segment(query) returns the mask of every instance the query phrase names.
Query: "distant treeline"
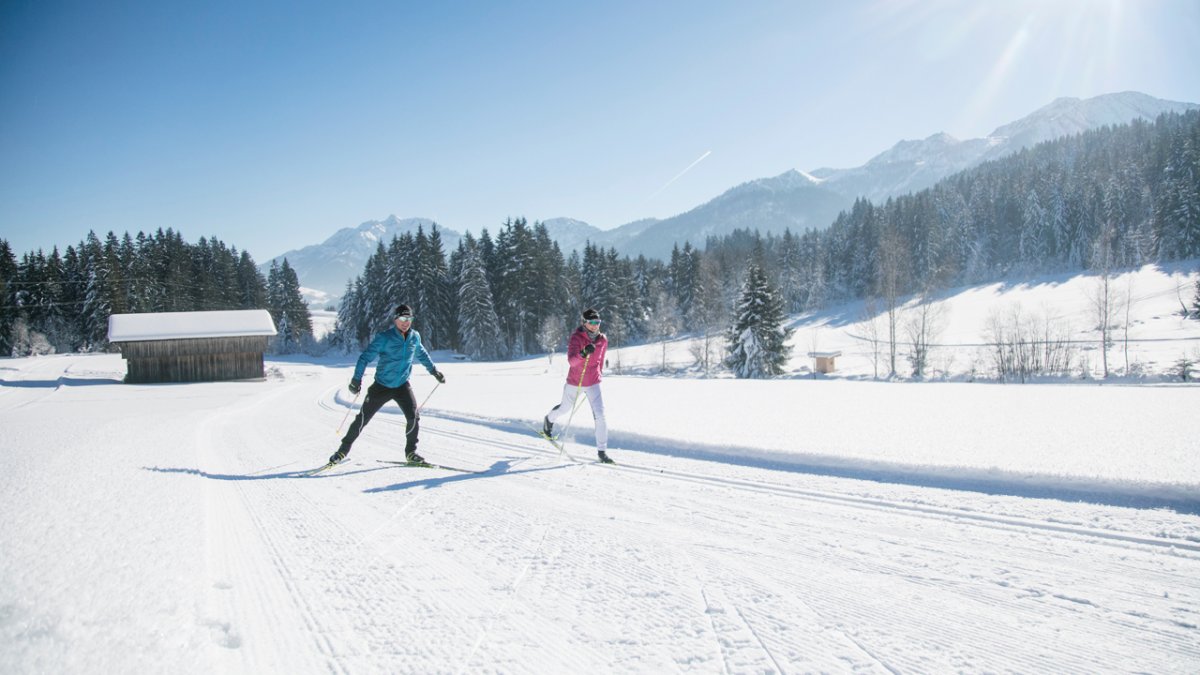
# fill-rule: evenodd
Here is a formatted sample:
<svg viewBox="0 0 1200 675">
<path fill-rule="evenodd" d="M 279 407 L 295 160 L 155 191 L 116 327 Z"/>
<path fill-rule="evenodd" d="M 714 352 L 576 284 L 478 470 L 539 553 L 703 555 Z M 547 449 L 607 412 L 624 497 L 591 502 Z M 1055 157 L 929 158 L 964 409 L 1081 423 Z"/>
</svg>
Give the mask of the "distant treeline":
<svg viewBox="0 0 1200 675">
<path fill-rule="evenodd" d="M 1040 145 L 952 176 L 928 189 L 878 204 L 860 200 L 825 230 L 777 234 L 743 230 L 696 245 L 681 242 L 666 261 L 627 257 L 591 244 L 565 256 L 541 224 L 510 218 L 495 234 L 466 235 L 447 256 L 437 225 L 381 243 L 357 279 L 346 286 L 329 344 L 351 352 L 362 347 L 375 331 L 387 326 L 391 311 L 400 301 L 415 307 L 418 328 L 431 349 L 454 349 L 477 358 L 511 358 L 560 348 L 583 307 L 596 307 L 605 319 L 604 330 L 616 344 L 631 344 L 685 333 L 710 335 L 730 329 L 750 269 L 759 268 L 789 314 L 860 298 L 895 298 L 949 287 L 1050 272 L 1110 269 L 1200 256 L 1200 111 L 1091 131 Z M 160 231 L 150 237 L 99 240 L 93 235 L 63 255 L 26 254 L 19 263 L 0 241 L 0 280 L 4 283 L 0 349 L 11 354 L 20 322 L 64 348 L 96 348 L 102 344 L 108 312 L 269 307 L 295 345 L 310 331 L 293 272 L 286 262 L 265 281 L 248 255 L 211 238 L 190 247 L 176 233 Z"/>
<path fill-rule="evenodd" d="M 1150 262 L 1200 257 L 1200 110 L 1182 114 L 1166 113 L 1154 121 L 1104 128 L 1045 143 L 949 177 L 933 187 L 877 205 L 860 199 L 827 230 L 781 239 L 775 268 L 792 311 L 816 307 L 828 302 L 878 295 L 885 284 L 896 282 L 902 294 L 1039 273 L 1136 266 Z"/>
<path fill-rule="evenodd" d="M 386 321 L 390 307 L 399 301 L 414 303 L 423 317 L 418 326 L 432 345 L 486 358 L 507 358 L 546 351 L 563 343 L 563 331 L 573 325 L 581 308 L 595 306 L 605 317 L 610 338 L 629 343 L 727 327 L 750 264 L 762 266 L 790 313 L 860 298 L 898 296 L 1002 278 L 1051 272 L 1124 267 L 1200 256 L 1200 111 L 1092 131 L 1047 143 L 957 174 L 926 190 L 877 205 L 861 199 L 826 230 L 765 235 L 745 230 L 704 242 L 703 250 L 687 242 L 675 248 L 669 261 L 633 259 L 590 245 L 565 257 L 541 225 L 520 219 L 505 221 L 494 240 L 485 228 L 478 238 L 467 235 L 446 260 L 437 228 L 395 238 L 371 257 L 362 275 L 346 288 L 333 341 L 349 349 L 357 348 Z"/>
<path fill-rule="evenodd" d="M 269 309 L 280 329 L 279 346 L 285 348 L 311 338 L 311 322 L 299 290 L 298 279 L 286 261 L 273 267 L 267 279 L 260 273 L 250 255 L 211 237 L 189 245 L 177 231 L 159 229 L 155 234 L 118 237 L 111 231 L 103 241 L 93 232 L 76 246 L 68 246 L 63 254 L 55 247 L 48 256 L 42 250 L 16 258 L 7 241 L 0 239 L 0 354 L 9 355 L 107 349 L 107 318 L 113 313 L 254 309 Z"/>
</svg>

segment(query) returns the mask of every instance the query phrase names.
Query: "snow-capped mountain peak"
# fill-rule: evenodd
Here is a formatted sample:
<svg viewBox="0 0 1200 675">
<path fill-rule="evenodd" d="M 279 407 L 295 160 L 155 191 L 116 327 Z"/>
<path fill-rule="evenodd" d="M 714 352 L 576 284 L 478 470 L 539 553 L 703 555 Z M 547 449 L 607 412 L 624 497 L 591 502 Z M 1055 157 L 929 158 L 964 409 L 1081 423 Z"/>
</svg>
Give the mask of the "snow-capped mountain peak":
<svg viewBox="0 0 1200 675">
<path fill-rule="evenodd" d="M 922 140 L 903 140 L 897 143 L 891 148 L 868 161 L 867 166 L 888 164 L 898 162 L 906 162 L 925 161 L 932 155 L 944 153 L 963 143 L 946 132 L 938 132 Z"/>
<path fill-rule="evenodd" d="M 385 220 L 367 221 L 354 228 L 342 228 L 322 243 L 287 252 L 259 266 L 264 270 L 270 267 L 271 262 L 287 258 L 305 287 L 318 290 L 330 295 L 340 294 L 344 290 L 346 282 L 362 272 L 363 264 L 375 251 L 380 244 L 386 245 L 395 237 L 405 233 L 415 233 L 420 227 L 428 234 L 437 223 L 429 218 L 400 218 L 390 214 Z M 456 246 L 460 236 L 457 232 L 438 227 L 447 250 Z M 316 302 L 317 294 L 305 294 Z"/>
<path fill-rule="evenodd" d="M 922 140 L 903 140 L 871 159 L 864 166 L 848 169 L 818 169 L 812 173 L 827 180 L 824 185 L 850 198 L 863 197 L 877 201 L 927 188 L 943 178 L 991 159 L 996 159 L 1042 142 L 1110 125 L 1125 124 L 1138 118 L 1151 120 L 1166 112 L 1180 112 L 1200 108 L 1197 104 L 1162 100 L 1137 92 L 1123 92 L 1084 99 L 1062 97 L 1014 122 L 999 127 L 985 138 L 959 140 L 944 132 L 936 133 Z"/>
</svg>

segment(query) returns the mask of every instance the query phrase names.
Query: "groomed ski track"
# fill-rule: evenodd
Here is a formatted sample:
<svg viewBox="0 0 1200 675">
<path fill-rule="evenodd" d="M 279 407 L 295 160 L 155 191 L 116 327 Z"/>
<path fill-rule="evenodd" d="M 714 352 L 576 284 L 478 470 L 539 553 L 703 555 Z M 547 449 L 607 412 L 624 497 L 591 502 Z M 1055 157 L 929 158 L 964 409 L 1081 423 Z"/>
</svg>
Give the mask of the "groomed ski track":
<svg viewBox="0 0 1200 675">
<path fill-rule="evenodd" d="M 1194 627 L 1160 595 L 1179 578 L 1161 568 L 1162 548 L 1170 549 L 1172 563 L 1200 570 L 1199 543 L 998 513 L 869 495 L 808 488 L 793 474 L 618 450 L 619 466 L 564 462 L 536 436 L 487 420 L 474 424 L 424 412 L 421 450 L 432 458 L 487 473 L 438 475 L 358 464 L 306 481 L 231 482 L 266 543 L 267 574 L 284 583 L 276 602 L 291 599 L 326 667 L 353 672 L 385 669 L 390 662 L 438 672 L 655 671 L 748 672 L 990 670 L 1104 671 L 1116 659 L 1147 664 L 1147 641 L 1158 642 L 1165 672 L 1199 656 Z M 368 427 L 351 457 L 392 457 L 405 426 L 397 411 L 384 411 Z M 290 578 L 284 553 L 298 536 L 305 546 L 291 554 L 328 563 L 326 578 Z M 230 418 L 223 446 L 270 448 L 270 440 Z M 314 402 L 331 422 L 345 411 L 334 390 L 321 391 Z M 296 500 L 317 518 L 307 523 L 293 509 Z M 317 458 L 336 444 L 327 441 L 311 444 Z M 574 457 L 592 457 L 590 447 L 573 445 Z M 245 617 L 246 625 L 274 623 L 268 618 Z M 414 563 L 405 553 L 423 551 Z"/>
<path fill-rule="evenodd" d="M 420 451 L 430 461 L 484 472 L 472 474 L 379 464 L 400 455 L 405 422 L 395 407 L 385 408 L 365 430 L 346 464 L 309 478 L 296 473 L 320 465 L 337 445 L 335 430 L 348 405 L 331 379 L 298 367 L 270 385 L 206 385 L 188 391 L 181 405 L 160 404 L 166 387 L 150 387 L 135 422 L 163 441 L 154 461 L 139 455 L 99 464 L 84 460 L 100 481 L 170 491 L 198 520 L 171 545 L 200 554 L 190 576 L 171 583 L 196 592 L 175 610 L 196 615 L 192 633 L 174 637 L 186 659 L 182 672 L 415 673 L 669 672 L 725 673 L 1018 671 L 1023 672 L 1194 671 L 1200 662 L 1200 544 L 1193 536 L 1195 516 L 1109 506 L 879 483 L 611 448 L 617 466 L 568 462 L 516 421 L 437 413 L 436 401 L 423 413 Z M 42 361 L 24 376 L 58 382 L 54 387 L 8 388 L 0 398 L 3 414 L 65 417 L 104 387 L 71 387 L 72 372 L 93 362 L 63 357 L 57 374 Z M 76 505 L 58 506 L 26 490 L 31 506 L 65 518 Z M 50 452 L 30 464 L 70 473 L 72 464 Z M 567 444 L 575 458 L 593 458 L 588 445 Z M 116 666 L 142 664 L 133 649 Z M 9 562 L 7 582 L 39 574 L 14 572 Z M 178 571 L 145 570 L 152 580 Z M 48 443 L 67 430 L 45 429 Z M 80 645 L 81 657 L 101 646 Z"/>
</svg>

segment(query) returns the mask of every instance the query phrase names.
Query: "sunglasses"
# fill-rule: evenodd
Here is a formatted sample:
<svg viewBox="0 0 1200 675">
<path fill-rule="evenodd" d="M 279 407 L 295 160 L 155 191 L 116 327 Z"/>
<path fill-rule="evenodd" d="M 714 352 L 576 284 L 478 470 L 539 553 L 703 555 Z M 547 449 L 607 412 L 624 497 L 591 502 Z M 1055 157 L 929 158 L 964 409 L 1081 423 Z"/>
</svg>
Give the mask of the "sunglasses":
<svg viewBox="0 0 1200 675">
<path fill-rule="evenodd" d="M 410 322 L 413 320 L 413 317 L 409 315 L 402 315 L 404 316 L 399 316 L 395 317 L 397 321 Z"/>
<path fill-rule="evenodd" d="M 595 320 L 587 320 L 584 322 L 590 325 L 599 325 L 601 324 L 601 320 L 597 319 L 593 319 Z"/>
</svg>

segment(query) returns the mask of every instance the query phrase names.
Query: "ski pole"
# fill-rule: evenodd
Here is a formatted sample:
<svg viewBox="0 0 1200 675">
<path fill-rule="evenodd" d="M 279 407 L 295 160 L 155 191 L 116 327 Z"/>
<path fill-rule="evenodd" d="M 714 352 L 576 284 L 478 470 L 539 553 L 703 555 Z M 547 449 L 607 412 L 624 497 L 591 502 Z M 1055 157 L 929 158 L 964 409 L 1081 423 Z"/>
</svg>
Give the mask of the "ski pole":
<svg viewBox="0 0 1200 675">
<path fill-rule="evenodd" d="M 439 381 L 422 402 L 417 408 L 416 411 L 419 412 L 424 406 L 441 384 Z"/>
<path fill-rule="evenodd" d="M 414 413 L 414 420 L 415 420 L 420 411 L 431 397 L 436 390 L 441 386 L 439 381 L 422 402 L 416 409 Z M 412 427 L 406 429 L 406 436 L 412 433 Z"/>
<path fill-rule="evenodd" d="M 578 409 L 579 398 L 581 393 L 583 380 L 586 374 L 586 369 L 590 360 L 590 353 L 585 358 L 585 359 L 573 405 L 572 411 L 559 437 L 564 437 L 569 428 L 574 416 Z M 564 454 L 565 441 L 559 445 L 560 457 Z"/>
<path fill-rule="evenodd" d="M 335 435 L 340 435 L 341 428 L 343 427 L 350 413 L 353 409 L 354 404 L 356 403 L 361 390 L 360 388 L 360 392 L 355 394 L 354 398 L 350 407 L 348 407 L 347 411 L 337 429 L 335 432 Z"/>
</svg>

